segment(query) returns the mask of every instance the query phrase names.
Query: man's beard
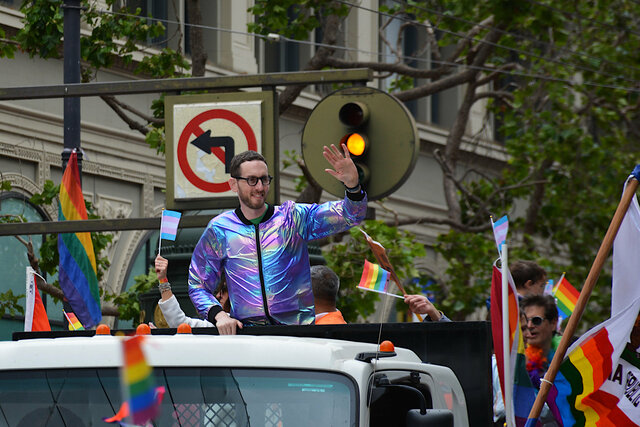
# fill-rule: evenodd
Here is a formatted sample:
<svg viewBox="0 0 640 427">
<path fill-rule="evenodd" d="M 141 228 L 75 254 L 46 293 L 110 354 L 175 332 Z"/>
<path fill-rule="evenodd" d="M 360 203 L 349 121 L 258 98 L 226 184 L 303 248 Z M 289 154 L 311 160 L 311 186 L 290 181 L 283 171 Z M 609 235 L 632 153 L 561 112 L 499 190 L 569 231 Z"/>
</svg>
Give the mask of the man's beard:
<svg viewBox="0 0 640 427">
<path fill-rule="evenodd" d="M 260 209 L 265 205 L 265 201 L 266 191 L 262 190 L 263 191 L 253 191 L 255 192 L 250 191 L 246 193 L 240 192 L 239 197 L 242 203 L 246 206 L 251 209 Z M 263 197 L 259 200 L 252 200 L 251 195 L 253 194 L 261 194 Z"/>
</svg>

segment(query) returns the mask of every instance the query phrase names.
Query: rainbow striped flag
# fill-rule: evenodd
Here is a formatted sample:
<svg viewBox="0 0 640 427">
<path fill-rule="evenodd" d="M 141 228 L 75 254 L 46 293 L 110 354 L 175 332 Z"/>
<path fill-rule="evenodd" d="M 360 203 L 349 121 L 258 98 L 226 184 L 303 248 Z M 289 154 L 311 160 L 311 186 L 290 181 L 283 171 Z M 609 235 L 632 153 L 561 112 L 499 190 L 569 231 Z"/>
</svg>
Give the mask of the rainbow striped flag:
<svg viewBox="0 0 640 427">
<path fill-rule="evenodd" d="M 83 326 L 74 313 L 72 312 L 67 313 L 67 312 L 63 310 L 63 313 L 68 322 L 68 329 L 71 330 L 84 330 Z"/>
<path fill-rule="evenodd" d="M 510 360 L 509 359 L 511 378 L 505 378 L 503 350 L 502 305 L 502 273 L 494 264 L 493 268 L 491 290 L 491 320 L 494 349 L 500 380 L 501 389 L 504 397 L 505 384 L 513 385 L 513 400 L 515 420 L 510 421 L 510 425 L 524 426 L 531 408 L 535 400 L 537 392 L 533 386 L 526 370 L 526 360 L 524 352 L 524 343 L 521 330 L 517 295 L 512 277 L 509 273 L 508 301 Z"/>
<path fill-rule="evenodd" d="M 86 232 L 58 234 L 59 268 L 59 282 L 62 290 L 73 310 L 84 326 L 89 328 L 98 324 L 102 318 L 98 286 L 96 260 L 90 234 Z M 60 188 L 58 221 L 71 220 L 87 220 L 87 214 L 81 186 L 77 162 L 77 154 L 74 150 L 71 155 L 63 176 Z"/>
<path fill-rule="evenodd" d="M 564 317 L 569 317 L 575 308 L 580 292 L 573 287 L 563 275 L 562 279 L 558 283 L 554 289 L 554 295 L 556 299 L 558 308 L 564 315 Z"/>
<path fill-rule="evenodd" d="M 587 332 L 568 349 L 567 355 L 561 365 L 549 395 L 554 398 L 552 402 L 546 399 L 560 426 L 638 426 L 640 421 L 640 378 L 636 378 L 629 368 L 623 373 L 622 355 L 640 308 L 640 297 L 623 311 Z"/>
<path fill-rule="evenodd" d="M 164 388 L 156 388 L 152 369 L 146 361 L 142 347 L 143 336 L 138 335 L 123 340 L 123 350 L 124 362 L 122 370 L 122 382 L 124 393 L 127 398 L 129 415 L 134 425 L 143 425 L 154 418 L 158 415 L 163 392 Z"/>
<path fill-rule="evenodd" d="M 358 285 L 358 288 L 370 291 L 381 293 L 388 294 L 388 281 L 390 274 L 389 272 L 378 265 L 365 260 L 364 268 L 361 279 Z"/>
</svg>

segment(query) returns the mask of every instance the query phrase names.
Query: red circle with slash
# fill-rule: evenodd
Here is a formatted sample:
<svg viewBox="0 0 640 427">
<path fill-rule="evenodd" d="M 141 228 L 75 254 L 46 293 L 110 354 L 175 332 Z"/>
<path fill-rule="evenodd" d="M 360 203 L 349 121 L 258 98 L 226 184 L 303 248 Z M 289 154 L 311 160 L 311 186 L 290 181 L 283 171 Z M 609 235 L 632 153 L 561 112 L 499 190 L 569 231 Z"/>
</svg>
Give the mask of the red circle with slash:
<svg viewBox="0 0 640 427">
<path fill-rule="evenodd" d="M 205 122 L 210 120 L 217 119 L 228 120 L 238 127 L 242 132 L 247 140 L 248 150 L 252 150 L 257 151 L 257 141 L 254 133 L 248 122 L 238 114 L 229 110 L 219 109 L 212 109 L 204 112 L 196 116 L 186 125 L 179 138 L 177 149 L 177 157 L 180 168 L 187 180 L 196 187 L 207 192 L 220 193 L 230 191 L 230 186 L 228 181 L 220 183 L 214 183 L 200 178 L 193 170 L 187 158 L 187 149 L 191 135 L 199 136 L 204 133 L 200 125 Z M 221 147 L 213 147 L 211 152 L 225 164 L 224 153 Z"/>
</svg>

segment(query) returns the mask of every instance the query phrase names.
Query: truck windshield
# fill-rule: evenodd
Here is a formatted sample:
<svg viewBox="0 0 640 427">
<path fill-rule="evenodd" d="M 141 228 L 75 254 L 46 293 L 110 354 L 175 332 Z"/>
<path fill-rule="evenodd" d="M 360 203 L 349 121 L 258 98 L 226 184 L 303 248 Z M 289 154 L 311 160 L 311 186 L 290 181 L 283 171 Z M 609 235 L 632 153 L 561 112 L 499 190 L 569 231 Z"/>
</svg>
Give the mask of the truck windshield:
<svg viewBox="0 0 640 427">
<path fill-rule="evenodd" d="M 334 373 L 293 370 L 200 368 L 154 368 L 156 385 L 166 387 L 159 417 L 154 421 L 153 426 L 352 426 L 357 424 L 357 397 L 354 384 L 348 377 Z M 74 426 L 105 425 L 103 418 L 111 417 L 117 412 L 122 402 L 118 369 L 113 368 L 103 369 L 72 369 L 5 371 L 0 373 L 0 426 Z"/>
</svg>

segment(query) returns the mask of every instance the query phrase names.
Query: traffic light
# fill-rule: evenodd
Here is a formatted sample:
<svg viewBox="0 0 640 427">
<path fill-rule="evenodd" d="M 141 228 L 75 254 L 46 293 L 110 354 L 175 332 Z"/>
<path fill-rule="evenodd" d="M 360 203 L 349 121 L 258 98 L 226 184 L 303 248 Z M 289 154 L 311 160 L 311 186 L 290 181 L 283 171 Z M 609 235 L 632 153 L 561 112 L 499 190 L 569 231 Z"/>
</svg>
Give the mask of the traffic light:
<svg viewBox="0 0 640 427">
<path fill-rule="evenodd" d="M 331 167 L 322 155 L 323 146 L 345 144 L 357 168 L 361 184 L 367 192 L 369 200 L 376 200 L 387 196 L 399 188 L 411 174 L 416 163 L 419 150 L 419 139 L 415 123 L 411 114 L 402 103 L 392 96 L 375 88 L 365 87 L 354 87 L 336 91 L 319 102 L 312 112 L 304 128 L 302 138 L 302 152 L 305 163 L 311 175 L 325 191 L 339 197 L 344 196 L 344 186 L 324 170 Z"/>
</svg>

